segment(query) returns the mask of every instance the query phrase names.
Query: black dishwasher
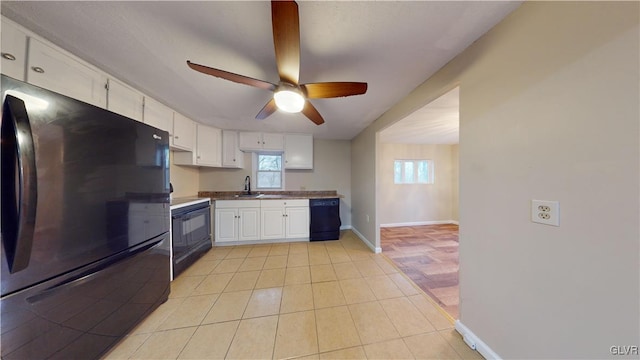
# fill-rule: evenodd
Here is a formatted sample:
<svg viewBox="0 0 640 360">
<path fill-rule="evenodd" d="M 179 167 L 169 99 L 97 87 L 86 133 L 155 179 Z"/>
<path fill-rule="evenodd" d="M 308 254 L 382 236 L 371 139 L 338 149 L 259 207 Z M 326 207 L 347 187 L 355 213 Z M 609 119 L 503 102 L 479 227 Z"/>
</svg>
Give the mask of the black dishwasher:
<svg viewBox="0 0 640 360">
<path fill-rule="evenodd" d="M 310 211 L 310 241 L 334 240 L 338 240 L 340 236 L 340 228 L 341 224 L 339 206 L 340 201 L 339 198 L 329 198 L 325 199 L 309 199 Z"/>
</svg>

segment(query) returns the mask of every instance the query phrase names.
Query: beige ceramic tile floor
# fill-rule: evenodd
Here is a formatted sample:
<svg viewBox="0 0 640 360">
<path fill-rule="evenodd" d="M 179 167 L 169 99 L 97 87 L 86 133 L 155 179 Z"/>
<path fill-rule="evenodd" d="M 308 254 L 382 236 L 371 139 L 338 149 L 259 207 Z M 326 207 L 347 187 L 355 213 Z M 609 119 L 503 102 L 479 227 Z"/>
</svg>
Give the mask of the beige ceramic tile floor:
<svg viewBox="0 0 640 360">
<path fill-rule="evenodd" d="M 351 231 L 346 231 L 335 241 L 215 247 L 173 282 L 169 300 L 163 304 L 104 357 L 110 359 L 267 359 L 271 358 L 344 359 L 481 359 L 480 354 L 468 348 L 441 309 L 382 255 L 372 253 Z"/>
</svg>

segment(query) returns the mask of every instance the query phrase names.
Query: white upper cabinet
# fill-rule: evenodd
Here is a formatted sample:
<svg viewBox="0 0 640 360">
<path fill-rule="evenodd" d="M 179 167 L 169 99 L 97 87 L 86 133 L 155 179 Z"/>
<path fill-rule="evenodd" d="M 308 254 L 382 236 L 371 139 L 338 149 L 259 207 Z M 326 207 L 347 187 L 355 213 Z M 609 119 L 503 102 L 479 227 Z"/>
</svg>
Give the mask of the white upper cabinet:
<svg viewBox="0 0 640 360">
<path fill-rule="evenodd" d="M 173 138 L 173 119 L 174 113 L 172 109 L 157 101 L 149 97 L 145 97 L 144 102 L 144 123 L 155 127 L 165 131 L 169 132 L 171 140 L 170 145 Z"/>
<path fill-rule="evenodd" d="M 30 83 L 103 108 L 106 108 L 106 76 L 84 64 L 63 52 L 52 47 L 34 38 L 29 38 L 29 47 L 28 68 L 25 79 Z"/>
<path fill-rule="evenodd" d="M 282 134 L 253 132 L 239 132 L 239 146 L 241 151 L 284 151 L 284 137 Z"/>
<path fill-rule="evenodd" d="M 238 132 L 230 130 L 222 130 L 222 167 L 239 168 L 243 168 L 244 164 L 244 154 L 240 151 L 238 143 Z"/>
<path fill-rule="evenodd" d="M 196 145 L 197 153 L 196 162 L 198 165 L 220 167 L 221 165 L 221 150 L 222 134 L 220 129 L 198 124 L 196 126 L 197 132 Z"/>
<path fill-rule="evenodd" d="M 300 134 L 285 134 L 285 169 L 313 169 L 313 139 L 312 135 Z"/>
<path fill-rule="evenodd" d="M 2 73 L 16 79 L 23 81 L 25 80 L 26 51 L 27 47 L 27 35 L 12 23 L 3 19 L 0 26 L 1 40 L 1 54 L 2 58 L 1 63 L 1 69 Z"/>
<path fill-rule="evenodd" d="M 174 163 L 177 165 L 199 166 L 212 167 L 221 167 L 222 160 L 221 153 L 221 135 L 221 130 L 216 128 L 200 124 L 196 124 L 196 144 L 195 151 L 185 152 L 174 152 Z"/>
<path fill-rule="evenodd" d="M 262 134 L 258 132 L 239 132 L 239 148 L 244 151 L 262 150 Z"/>
<path fill-rule="evenodd" d="M 283 134 L 269 133 L 263 133 L 262 138 L 263 150 L 267 150 L 282 151 L 284 150 L 284 139 Z"/>
<path fill-rule="evenodd" d="M 138 121 L 142 121 L 143 119 L 144 96 L 135 90 L 113 79 L 108 79 L 107 98 L 107 109 L 111 111 Z"/>
<path fill-rule="evenodd" d="M 196 123 L 190 119 L 176 112 L 174 113 L 173 126 L 172 148 L 187 151 L 194 151 L 196 142 L 195 139 Z"/>
</svg>

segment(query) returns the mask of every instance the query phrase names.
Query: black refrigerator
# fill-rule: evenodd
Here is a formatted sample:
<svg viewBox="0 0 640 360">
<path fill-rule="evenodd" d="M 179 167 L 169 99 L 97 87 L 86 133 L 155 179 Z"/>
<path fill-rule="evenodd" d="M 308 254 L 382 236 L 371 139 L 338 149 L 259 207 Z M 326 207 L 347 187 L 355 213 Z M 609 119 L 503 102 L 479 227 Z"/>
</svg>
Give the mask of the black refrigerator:
<svg viewBox="0 0 640 360">
<path fill-rule="evenodd" d="M 168 133 L 114 113 L 1 75 L 2 109 L 0 166 L 1 258 L 0 338 L 2 359 L 84 359 L 100 357 L 147 315 L 167 299 L 170 290 L 169 197 L 169 160 Z"/>
</svg>

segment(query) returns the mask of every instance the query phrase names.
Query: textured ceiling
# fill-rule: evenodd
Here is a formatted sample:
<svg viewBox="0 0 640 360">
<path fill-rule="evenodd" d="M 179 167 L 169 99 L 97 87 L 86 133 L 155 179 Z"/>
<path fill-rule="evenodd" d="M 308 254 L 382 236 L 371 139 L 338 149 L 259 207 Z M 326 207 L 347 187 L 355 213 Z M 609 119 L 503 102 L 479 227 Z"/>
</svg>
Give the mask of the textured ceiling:
<svg viewBox="0 0 640 360">
<path fill-rule="evenodd" d="M 343 98 L 311 100 L 327 122 L 318 127 L 300 114 L 277 113 L 262 121 L 253 119 L 271 96 L 270 92 L 197 73 L 186 66 L 186 60 L 276 83 L 278 79 L 274 55 L 269 2 L 162 1 L 122 2 L 101 1 L 83 2 L 19 2 L 1 1 L 2 14 L 191 118 L 197 121 L 226 129 L 313 133 L 316 138 L 351 139 L 518 6 L 520 2 L 459 1 L 355 2 L 299 1 L 301 36 L 301 82 L 352 81 L 369 82 L 368 92 L 364 95 Z"/>
<path fill-rule="evenodd" d="M 380 141 L 387 143 L 430 144 L 457 144 L 459 140 L 459 88 L 457 87 L 430 103 L 380 132 Z"/>
</svg>

